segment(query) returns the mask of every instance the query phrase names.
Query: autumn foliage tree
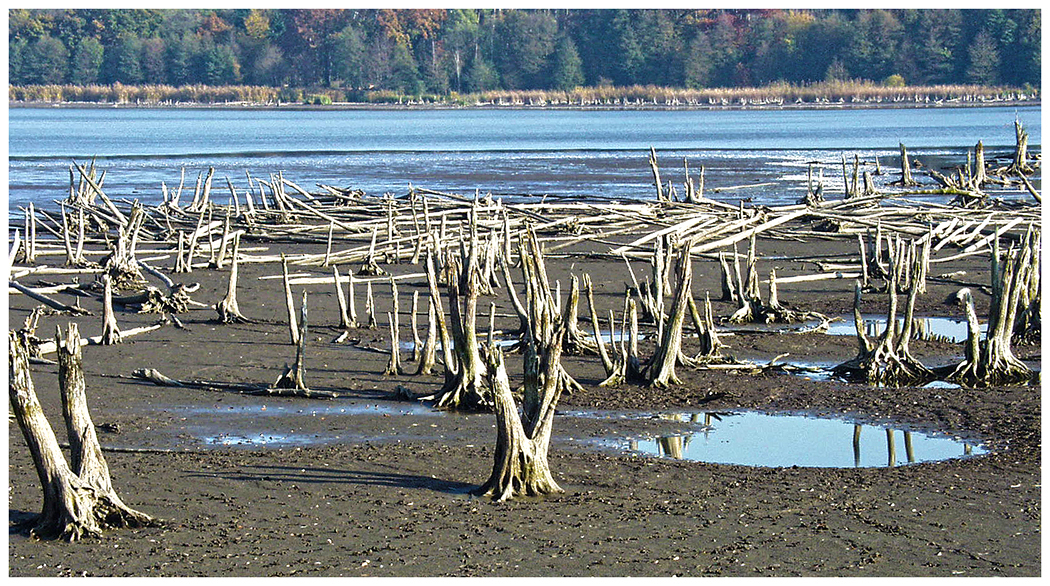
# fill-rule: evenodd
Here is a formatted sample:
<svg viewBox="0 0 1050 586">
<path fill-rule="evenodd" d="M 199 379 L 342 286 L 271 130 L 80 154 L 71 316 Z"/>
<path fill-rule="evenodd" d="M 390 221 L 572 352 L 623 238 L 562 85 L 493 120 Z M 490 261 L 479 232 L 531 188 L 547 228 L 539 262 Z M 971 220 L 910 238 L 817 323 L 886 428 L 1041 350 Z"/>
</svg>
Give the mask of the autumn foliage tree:
<svg viewBox="0 0 1050 586">
<path fill-rule="evenodd" d="M 386 90 L 411 94 L 488 90 L 567 89 L 582 85 L 723 87 L 781 82 L 804 84 L 827 78 L 881 81 L 897 75 L 908 83 L 1040 85 L 1041 19 L 1038 9 L 957 10 L 645 9 L 591 10 L 567 9 L 247 9 L 12 9 L 9 14 L 9 75 L 12 85 L 114 83 L 229 85 L 244 83 L 273 86 L 338 88 L 348 92 Z"/>
</svg>

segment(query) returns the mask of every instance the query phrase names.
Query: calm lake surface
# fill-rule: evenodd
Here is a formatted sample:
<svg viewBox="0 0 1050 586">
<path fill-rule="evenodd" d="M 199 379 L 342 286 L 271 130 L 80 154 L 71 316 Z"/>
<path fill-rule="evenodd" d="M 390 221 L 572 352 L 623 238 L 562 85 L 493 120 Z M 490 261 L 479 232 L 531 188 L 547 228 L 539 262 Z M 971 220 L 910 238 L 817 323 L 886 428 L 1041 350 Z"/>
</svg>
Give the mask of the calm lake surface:
<svg viewBox="0 0 1050 586">
<path fill-rule="evenodd" d="M 842 156 L 859 156 L 867 169 L 874 172 L 876 157 L 885 173 L 875 179 L 878 186 L 897 179 L 898 143 L 905 143 L 911 155 L 929 165 L 964 164 L 967 151 L 982 139 L 989 158 L 1010 156 L 1014 142 L 1014 119 L 1019 117 L 1030 134 L 1030 150 L 1041 151 L 1040 106 L 1021 107 L 837 110 L 671 111 L 476 110 L 286 110 L 70 108 L 14 108 L 9 111 L 9 214 L 28 202 L 43 203 L 67 197 L 71 159 L 85 164 L 94 156 L 106 175 L 104 189 L 112 198 L 161 202 L 161 182 L 175 189 L 185 168 L 185 188 L 191 191 L 199 173 L 215 168 L 214 194 L 226 194 L 225 177 L 241 192 L 248 186 L 245 173 L 264 178 L 278 171 L 308 190 L 319 183 L 365 190 L 368 195 L 403 194 L 412 186 L 468 195 L 491 193 L 496 196 L 596 199 L 652 199 L 654 190 L 647 160 L 649 146 L 656 147 L 664 181 L 672 180 L 682 195 L 686 159 L 694 176 L 704 165 L 707 197 L 733 203 L 748 197 L 755 203 L 792 204 L 805 192 L 808 162 L 820 162 L 813 173 L 823 170 L 826 197 L 835 198 L 842 190 Z M 1025 197 L 1019 191 L 1001 197 Z"/>
</svg>

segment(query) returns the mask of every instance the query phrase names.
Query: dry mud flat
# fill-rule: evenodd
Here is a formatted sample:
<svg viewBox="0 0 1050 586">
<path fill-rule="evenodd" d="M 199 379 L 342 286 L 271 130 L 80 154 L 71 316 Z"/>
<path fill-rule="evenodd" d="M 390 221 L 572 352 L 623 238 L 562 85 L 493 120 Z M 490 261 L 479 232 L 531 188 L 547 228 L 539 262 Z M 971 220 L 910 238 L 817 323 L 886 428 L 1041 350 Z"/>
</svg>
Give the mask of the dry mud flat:
<svg viewBox="0 0 1050 586">
<path fill-rule="evenodd" d="M 659 459 L 579 441 L 624 432 L 608 420 L 556 417 L 550 465 L 565 493 L 541 499 L 522 498 L 498 505 L 468 495 L 489 476 L 495 431 L 493 415 L 430 414 L 391 398 L 398 384 L 419 395 L 439 388 L 442 376 L 383 376 L 389 344 L 385 316 L 391 305 L 387 287 L 375 289 L 380 328 L 355 330 L 353 344 L 336 344 L 337 306 L 331 285 L 310 286 L 306 381 L 311 388 L 336 391 L 343 397 L 325 401 L 158 387 L 130 378 L 134 369 L 152 367 L 173 378 L 271 383 L 292 360 L 281 284 L 279 264 L 241 264 L 239 303 L 252 324 L 220 325 L 212 309 L 195 309 L 180 317 L 187 329 L 168 326 L 112 346 L 87 346 L 84 351 L 89 405 L 104 446 L 139 449 L 106 453 L 116 489 L 128 505 L 165 520 L 157 527 L 108 531 L 103 537 L 74 543 L 35 541 L 11 532 L 8 570 L 12 576 L 114 575 L 119 576 L 463 576 L 729 575 L 734 576 L 1036 576 L 1040 574 L 1040 388 L 875 388 L 773 373 L 755 375 L 679 369 L 684 385 L 665 390 L 634 386 L 599 388 L 604 372 L 597 357 L 565 357 L 565 367 L 585 389 L 561 398 L 561 409 L 635 410 L 649 413 L 752 410 L 844 415 L 872 424 L 884 422 L 981 440 L 991 455 L 890 468 L 766 468 Z M 723 338 L 735 356 L 763 362 L 788 351 L 787 361 L 837 363 L 856 355 L 856 342 L 848 336 L 743 333 Z M 40 509 L 40 486 L 19 429 L 9 422 L 9 518 L 13 524 Z M 592 274 L 599 307 L 619 309 L 628 275 L 622 261 L 548 259 L 550 276 L 567 286 L 569 272 Z M 851 280 L 782 284 L 781 302 L 831 315 L 844 315 L 852 305 Z M 758 239 L 763 258 L 855 251 L 849 243 Z M 63 442 L 55 366 L 32 365 L 33 378 L 45 410 Z M 202 284 L 191 298 L 214 305 L 226 292 L 227 271 L 197 270 L 179 279 Z M 916 315 L 960 315 L 942 302 L 959 285 L 931 282 Z M 914 342 L 912 352 L 932 364 L 960 360 L 962 344 Z M 719 291 L 718 262 L 695 260 L 693 295 Z M 965 271 L 968 282 L 988 282 L 988 266 L 983 256 L 958 259 L 937 272 Z M 35 303 L 21 295 L 10 296 L 10 324 L 20 325 Z M 151 324 L 157 316 L 117 313 L 122 329 Z M 425 291 L 425 279 L 399 284 L 403 311 L 413 290 Z M 867 295 L 864 313 L 885 314 L 885 296 Z M 798 262 L 777 263 L 778 277 L 813 271 Z M 76 318 L 86 336 L 101 331 L 101 317 Z M 49 336 L 68 316 L 43 317 L 39 335 Z M 1040 366 L 1039 346 L 1014 348 L 1031 366 Z M 302 247 L 269 244 L 270 252 L 303 252 Z M 520 372 L 520 356 L 507 356 L 512 378 Z M 977 294 L 977 308 L 983 322 L 989 297 Z M 715 315 L 726 316 L 736 308 L 715 301 Z M 393 273 L 416 272 L 410 265 L 383 265 Z M 314 266 L 301 272 L 331 274 Z"/>
</svg>

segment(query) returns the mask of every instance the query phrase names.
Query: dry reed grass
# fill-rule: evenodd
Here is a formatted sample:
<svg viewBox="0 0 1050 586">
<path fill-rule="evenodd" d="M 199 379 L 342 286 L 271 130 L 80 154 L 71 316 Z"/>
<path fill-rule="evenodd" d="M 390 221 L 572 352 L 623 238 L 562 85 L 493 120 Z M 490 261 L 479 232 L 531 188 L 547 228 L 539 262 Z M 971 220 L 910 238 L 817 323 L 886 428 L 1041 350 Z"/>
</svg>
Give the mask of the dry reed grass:
<svg viewBox="0 0 1050 586">
<path fill-rule="evenodd" d="M 438 104 L 461 105 L 615 107 L 721 107 L 856 104 L 895 104 L 972 103 L 1034 100 L 1040 98 L 1038 89 L 960 85 L 914 86 L 892 87 L 864 81 L 835 81 L 801 85 L 777 83 L 762 87 L 689 89 L 639 85 L 620 87 L 608 86 L 580 87 L 570 91 L 548 90 L 499 90 L 459 95 L 407 95 L 388 90 L 362 92 L 346 92 L 336 89 L 279 88 L 247 85 L 223 86 L 192 85 L 176 86 L 148 84 L 144 85 L 43 85 L 9 86 L 9 102 L 14 103 L 91 103 L 156 105 L 177 104 L 253 104 L 304 103 L 325 105 L 350 101 L 380 104 Z"/>
</svg>

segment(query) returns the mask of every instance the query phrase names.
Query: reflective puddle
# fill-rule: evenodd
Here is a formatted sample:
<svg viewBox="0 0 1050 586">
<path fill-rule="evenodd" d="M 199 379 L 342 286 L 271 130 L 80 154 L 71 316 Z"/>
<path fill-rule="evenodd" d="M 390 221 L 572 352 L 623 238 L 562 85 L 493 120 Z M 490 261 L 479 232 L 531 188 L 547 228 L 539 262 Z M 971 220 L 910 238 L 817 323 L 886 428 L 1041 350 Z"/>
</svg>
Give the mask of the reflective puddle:
<svg viewBox="0 0 1050 586">
<path fill-rule="evenodd" d="M 227 406 L 216 405 L 206 406 L 181 406 L 168 408 L 172 413 L 217 415 L 228 414 L 237 416 L 272 417 L 292 415 L 321 416 L 344 415 L 425 415 L 436 416 L 442 413 L 421 403 L 403 402 L 390 402 L 388 403 L 348 403 L 328 404 L 320 406 L 304 407 L 284 405 L 249 405 Z"/>
<path fill-rule="evenodd" d="M 842 419 L 820 418 L 800 415 L 739 412 L 735 413 L 689 413 L 665 415 L 660 417 L 696 425 L 696 431 L 685 433 L 612 442 L 623 450 L 660 457 L 703 462 L 765 467 L 886 467 L 951 459 L 985 454 L 989 451 L 980 444 L 968 443 L 959 438 L 856 423 Z"/>
<path fill-rule="evenodd" d="M 941 317 L 920 317 L 914 319 L 914 327 L 913 338 L 921 340 L 941 341 L 955 343 L 964 342 L 967 338 L 967 325 L 965 320 L 961 318 Z M 856 328 L 854 318 L 850 316 L 830 324 L 826 334 L 835 335 L 856 336 Z M 867 315 L 863 316 L 865 323 L 865 332 L 870 338 L 880 335 L 885 328 L 886 316 Z M 981 332 L 986 331 L 986 325 L 981 323 Z M 898 324 L 903 324 L 903 319 L 898 319 Z"/>
<path fill-rule="evenodd" d="M 843 419 L 757 412 L 705 412 L 660 414 L 619 411 L 568 411 L 559 411 L 555 424 L 555 443 L 577 449 L 588 446 L 680 460 L 765 467 L 883 467 L 944 460 L 989 453 L 983 445 L 943 434 L 917 432 L 885 426 L 862 425 Z M 168 410 L 186 423 L 180 428 L 203 445 L 215 447 L 279 448 L 374 441 L 430 441 L 437 438 L 447 442 L 491 441 L 492 414 L 461 414 L 434 410 L 424 404 L 391 402 L 387 403 L 347 403 L 300 407 L 291 405 L 191 406 L 175 407 Z M 379 417 L 384 423 L 378 427 L 355 424 L 355 417 Z M 310 425 L 303 418 L 315 419 Z"/>
<path fill-rule="evenodd" d="M 282 448 L 357 442 L 379 439 L 356 434 L 346 423 L 354 416 L 431 418 L 443 414 L 419 403 L 392 402 L 388 403 L 342 403 L 303 407 L 271 404 L 226 406 L 218 405 L 169 407 L 167 411 L 188 423 L 180 428 L 206 446 Z M 294 427 L 296 418 L 309 417 L 338 424 L 329 433 L 302 433 Z M 421 426 L 416 422 L 412 427 Z"/>
<path fill-rule="evenodd" d="M 241 435 L 223 433 L 213 436 L 205 436 L 201 438 L 205 444 L 223 446 L 247 446 L 251 445 L 279 447 L 297 445 L 307 445 L 314 442 L 310 436 L 273 434 L 262 433 L 246 435 Z"/>
</svg>

